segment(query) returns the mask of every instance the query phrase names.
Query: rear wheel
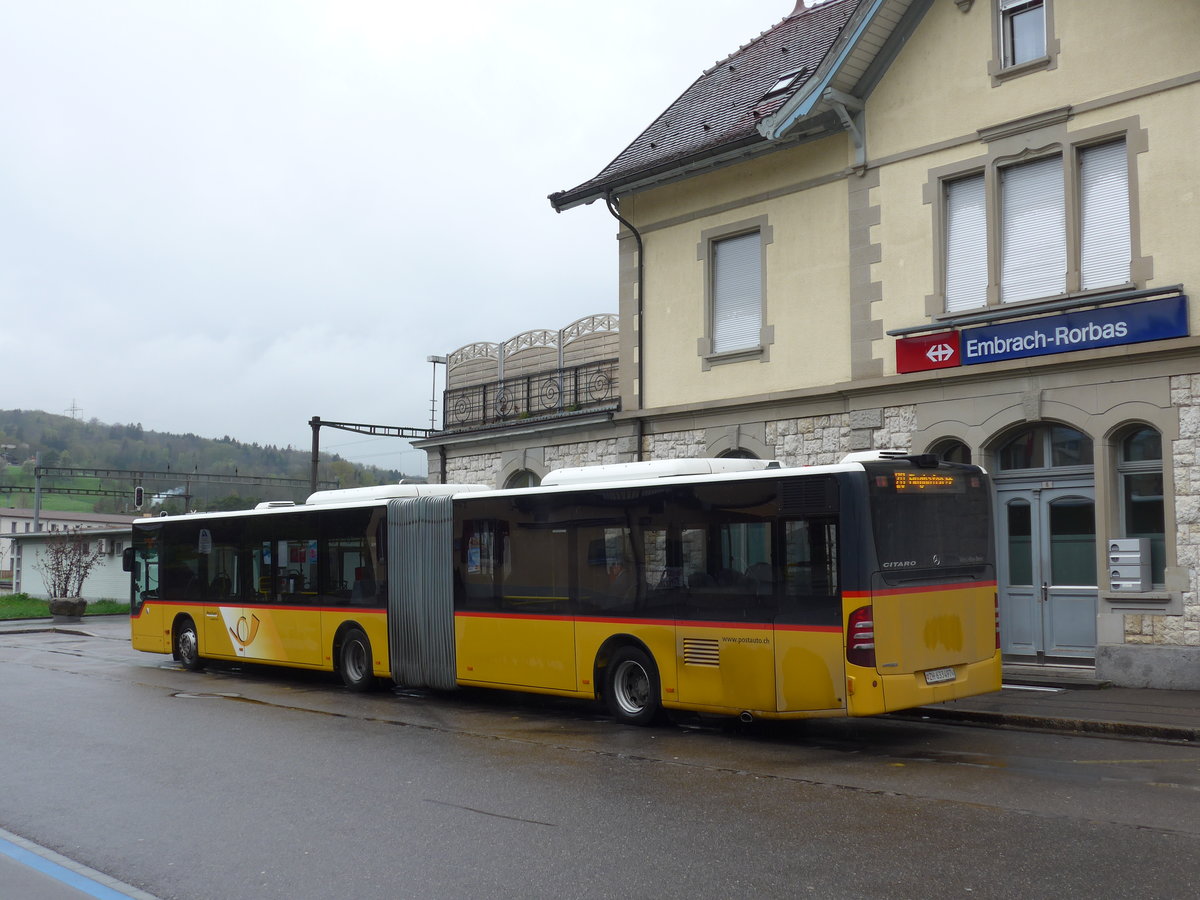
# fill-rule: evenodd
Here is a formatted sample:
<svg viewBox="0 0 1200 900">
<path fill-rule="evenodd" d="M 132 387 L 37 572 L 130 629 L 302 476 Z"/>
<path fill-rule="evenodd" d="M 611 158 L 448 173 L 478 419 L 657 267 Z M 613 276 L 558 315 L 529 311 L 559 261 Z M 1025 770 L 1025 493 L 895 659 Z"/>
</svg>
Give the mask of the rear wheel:
<svg viewBox="0 0 1200 900">
<path fill-rule="evenodd" d="M 199 671 L 202 666 L 198 648 L 198 638 L 195 626 L 191 619 L 184 619 L 178 625 L 175 632 L 174 645 L 174 655 L 183 668 L 192 671 Z"/>
<path fill-rule="evenodd" d="M 660 712 L 660 684 L 658 674 L 652 659 L 641 649 L 634 647 L 624 647 L 615 652 L 607 668 L 605 698 L 608 709 L 617 721 L 625 724 L 648 725 L 656 719 Z"/>
<path fill-rule="evenodd" d="M 371 647 L 366 635 L 360 628 L 352 628 L 344 634 L 339 653 L 339 669 L 342 680 L 346 687 L 353 691 L 362 692 L 371 689 L 375 682 L 373 672 Z"/>
</svg>

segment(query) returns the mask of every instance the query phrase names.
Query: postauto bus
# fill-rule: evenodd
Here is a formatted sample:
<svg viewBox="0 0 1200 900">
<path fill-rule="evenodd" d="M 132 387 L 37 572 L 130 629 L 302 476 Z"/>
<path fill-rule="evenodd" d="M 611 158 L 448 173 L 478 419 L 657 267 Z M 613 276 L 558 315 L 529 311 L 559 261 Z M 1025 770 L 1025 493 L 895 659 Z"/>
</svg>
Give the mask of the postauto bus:
<svg viewBox="0 0 1200 900">
<path fill-rule="evenodd" d="M 838 464 L 792 468 L 761 460 L 689 459 L 558 470 L 536 488 L 492 490 L 476 485 L 401 485 L 315 493 L 303 505 L 271 505 L 252 510 L 138 520 L 126 564 L 132 575 L 132 643 L 139 650 L 171 654 L 188 670 L 210 660 L 246 661 L 337 672 L 348 689 L 364 690 L 382 681 L 435 688 L 488 687 L 601 700 L 620 723 L 646 724 L 668 709 L 755 719 L 870 715 L 997 690 L 1001 679 L 989 479 L 981 468 L 895 451 L 851 455 Z"/>
</svg>

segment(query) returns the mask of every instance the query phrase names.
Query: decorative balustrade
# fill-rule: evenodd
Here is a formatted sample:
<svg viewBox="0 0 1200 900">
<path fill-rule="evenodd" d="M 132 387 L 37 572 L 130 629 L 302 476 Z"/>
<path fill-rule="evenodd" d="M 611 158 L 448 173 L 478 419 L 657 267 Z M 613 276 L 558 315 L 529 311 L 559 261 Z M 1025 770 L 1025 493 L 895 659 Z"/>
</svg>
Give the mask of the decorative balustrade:
<svg viewBox="0 0 1200 900">
<path fill-rule="evenodd" d="M 451 389 L 444 392 L 443 427 L 445 431 L 467 430 L 500 424 L 510 424 L 525 419 L 565 416 L 587 411 L 618 408 L 617 358 L 592 361 L 580 365 L 516 376 L 502 380 Z"/>
</svg>

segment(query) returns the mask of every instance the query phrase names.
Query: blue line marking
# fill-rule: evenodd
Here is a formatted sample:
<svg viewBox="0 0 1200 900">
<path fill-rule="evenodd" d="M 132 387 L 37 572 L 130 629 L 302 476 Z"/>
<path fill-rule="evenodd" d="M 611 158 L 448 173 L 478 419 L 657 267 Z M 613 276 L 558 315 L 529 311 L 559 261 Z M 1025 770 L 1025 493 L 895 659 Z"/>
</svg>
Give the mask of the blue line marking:
<svg viewBox="0 0 1200 900">
<path fill-rule="evenodd" d="M 81 874 L 44 858 L 0 837 L 0 852 L 16 861 L 99 900 L 129 900 L 129 895 L 115 890 L 99 883 Z"/>
</svg>

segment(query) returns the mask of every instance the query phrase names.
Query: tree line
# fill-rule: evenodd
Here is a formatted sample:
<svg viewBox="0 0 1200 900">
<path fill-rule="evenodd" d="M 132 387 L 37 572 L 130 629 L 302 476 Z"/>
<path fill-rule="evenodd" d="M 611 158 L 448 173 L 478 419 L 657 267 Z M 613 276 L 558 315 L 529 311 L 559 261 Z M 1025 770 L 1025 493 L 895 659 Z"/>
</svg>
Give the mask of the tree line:
<svg viewBox="0 0 1200 900">
<path fill-rule="evenodd" d="M 0 492 L 0 505 L 20 507 L 33 505 L 35 458 L 43 466 L 180 473 L 176 477 L 143 484 L 146 497 L 143 512 L 149 505 L 172 513 L 184 511 L 183 491 L 191 491 L 186 504 L 191 509 L 244 509 L 264 500 L 287 499 L 301 501 L 308 490 L 292 490 L 275 486 L 205 484 L 188 485 L 188 473 L 310 479 L 311 453 L 307 450 L 241 442 L 228 435 L 211 440 L 191 433 L 175 434 L 144 429 L 142 423 L 106 424 L 94 418 L 86 421 L 43 411 L 0 410 L 0 484 L 22 488 Z M 72 479 L 45 477 L 43 487 L 126 491 L 129 496 L 43 495 L 43 508 L 100 512 L 133 512 L 133 485 L 126 479 Z M 335 454 L 321 453 L 318 471 L 320 480 L 337 482 L 343 488 L 395 482 L 406 476 L 399 471 L 355 464 Z"/>
</svg>

